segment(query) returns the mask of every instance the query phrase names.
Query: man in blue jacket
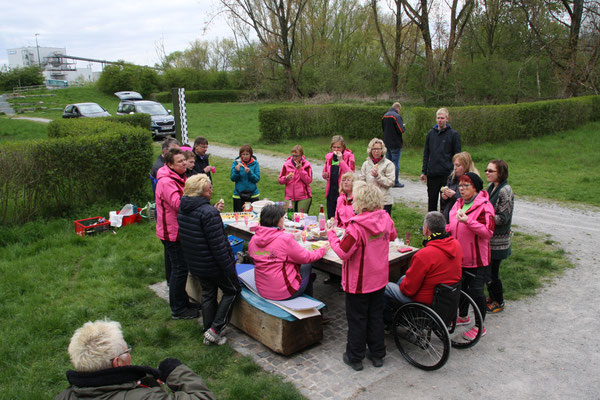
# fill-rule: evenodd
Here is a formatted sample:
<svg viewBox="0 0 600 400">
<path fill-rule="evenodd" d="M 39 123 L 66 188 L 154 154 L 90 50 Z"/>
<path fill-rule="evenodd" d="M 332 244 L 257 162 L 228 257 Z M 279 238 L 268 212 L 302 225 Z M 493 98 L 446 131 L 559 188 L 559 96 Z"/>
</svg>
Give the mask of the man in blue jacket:
<svg viewBox="0 0 600 400">
<path fill-rule="evenodd" d="M 402 118 L 399 114 L 401 107 L 400 103 L 397 102 L 392 105 L 392 107 L 382 118 L 383 140 L 387 149 L 386 156 L 395 166 L 395 183 L 394 187 L 401 188 L 405 186 L 399 182 L 398 173 L 399 175 L 399 164 L 403 142 L 403 134 L 405 130 Z"/>
<path fill-rule="evenodd" d="M 461 151 L 461 143 L 459 134 L 448 124 L 449 118 L 449 114 L 447 108 L 440 108 L 436 114 L 436 124 L 427 134 L 424 150 L 421 179 L 427 183 L 428 201 L 428 211 L 437 211 L 437 208 L 440 196 L 440 190 L 445 184 L 449 175 L 453 169 L 453 164 L 452 160 L 453 156 Z"/>
</svg>

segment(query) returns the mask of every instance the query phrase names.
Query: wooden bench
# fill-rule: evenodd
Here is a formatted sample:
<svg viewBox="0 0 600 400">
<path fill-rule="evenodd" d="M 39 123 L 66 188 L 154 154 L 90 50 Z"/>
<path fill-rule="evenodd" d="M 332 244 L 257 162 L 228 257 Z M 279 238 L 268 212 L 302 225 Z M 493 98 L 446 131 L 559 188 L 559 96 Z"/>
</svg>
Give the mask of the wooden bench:
<svg viewBox="0 0 600 400">
<path fill-rule="evenodd" d="M 231 320 L 231 324 L 275 352 L 287 356 L 321 341 L 323 337 L 322 315 L 302 319 L 295 319 L 291 321 L 267 313 L 249 303 L 244 297 L 249 296 L 257 296 L 244 287 L 244 292 L 235 302 Z M 186 289 L 189 297 L 201 303 L 201 285 L 196 277 L 189 275 Z M 284 311 L 280 310 L 282 314 L 288 314 Z"/>
</svg>

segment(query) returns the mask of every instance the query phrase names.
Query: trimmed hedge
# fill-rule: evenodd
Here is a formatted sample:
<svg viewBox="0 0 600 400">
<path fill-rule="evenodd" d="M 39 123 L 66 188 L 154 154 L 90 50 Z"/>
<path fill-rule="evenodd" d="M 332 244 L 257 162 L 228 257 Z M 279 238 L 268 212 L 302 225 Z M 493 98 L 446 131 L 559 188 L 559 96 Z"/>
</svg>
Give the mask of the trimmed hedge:
<svg viewBox="0 0 600 400">
<path fill-rule="evenodd" d="M 54 120 L 48 124 L 48 138 L 58 138 L 72 136 L 104 133 L 111 130 L 116 129 L 114 122 L 124 124 L 127 130 L 135 127 L 146 129 L 146 133 L 151 127 L 151 117 L 147 114 L 132 114 L 134 115 L 117 116 L 94 118 L 62 119 Z"/>
<path fill-rule="evenodd" d="M 449 107 L 451 126 L 460 133 L 462 143 L 468 145 L 490 142 L 498 142 L 535 137 L 573 128 L 591 121 L 600 120 L 600 96 L 588 96 L 568 99 L 506 105 L 490 106 Z M 298 138 L 339 134 L 352 138 L 369 138 L 381 136 L 381 117 L 390 107 L 337 105 L 323 105 L 321 106 L 269 106 L 259 109 L 259 120 L 262 139 L 270 143 L 275 143 Z M 436 108 L 404 107 L 402 113 L 406 128 L 404 142 L 410 146 L 423 146 L 426 134 L 435 124 Z"/>
<path fill-rule="evenodd" d="M 242 101 L 248 97 L 250 92 L 246 90 L 192 90 L 188 91 L 186 90 L 185 95 L 186 103 L 211 103 L 234 102 Z M 153 94 L 153 98 L 157 101 L 163 103 L 172 103 L 172 96 L 171 92 L 161 92 Z"/>
<path fill-rule="evenodd" d="M 0 168 L 3 172 L 0 176 L 0 224 L 22 223 L 40 217 L 52 217 L 66 215 L 80 205 L 110 200 L 120 204 L 142 195 L 152 163 L 152 142 L 147 130 L 107 121 L 77 120 L 71 121 L 75 133 L 69 134 L 63 126 L 57 131 L 65 137 L 54 139 L 3 143 L 0 147 Z M 98 124 L 98 129 L 94 128 L 94 124 Z"/>
</svg>

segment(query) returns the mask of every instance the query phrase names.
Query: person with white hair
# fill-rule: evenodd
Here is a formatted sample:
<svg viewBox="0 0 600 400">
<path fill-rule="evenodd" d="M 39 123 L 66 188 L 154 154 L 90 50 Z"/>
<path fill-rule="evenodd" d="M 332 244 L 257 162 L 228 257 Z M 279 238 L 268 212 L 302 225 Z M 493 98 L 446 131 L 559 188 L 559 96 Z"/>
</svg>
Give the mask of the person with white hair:
<svg viewBox="0 0 600 400">
<path fill-rule="evenodd" d="M 389 189 L 394 186 L 395 172 L 394 164 L 386 156 L 387 150 L 383 140 L 377 138 L 373 138 L 368 145 L 367 152 L 368 156 L 361 168 L 359 178 L 368 183 L 372 183 L 380 189 L 383 195 L 383 209 L 391 215 L 392 208 L 394 201 Z"/>
<path fill-rule="evenodd" d="M 68 347 L 68 352 L 75 370 L 69 370 L 66 374 L 70 386 L 54 398 L 58 400 L 93 399 L 182 399 L 215 400 L 214 395 L 206 386 L 201 378 L 179 360 L 172 358 L 167 358 L 160 363 L 157 369 L 146 366 L 132 365 L 131 348 L 124 339 L 120 323 L 106 319 L 86 323 L 75 331 Z"/>
<path fill-rule="evenodd" d="M 375 185 L 357 181 L 353 188 L 353 205 L 356 215 L 350 219 L 343 237 L 340 241 L 333 229 L 329 229 L 327 234 L 332 250 L 342 259 L 342 286 L 346 296 L 345 304 L 348 329 L 346 351 L 341 359 L 357 372 L 363 369 L 362 360 L 365 356 L 370 359 L 375 367 L 381 367 L 386 353 L 384 338 L 384 323 L 383 319 L 384 303 L 384 290 L 389 278 L 389 242 L 395 240 L 397 236 L 393 220 L 383 209 L 383 195 Z"/>
</svg>

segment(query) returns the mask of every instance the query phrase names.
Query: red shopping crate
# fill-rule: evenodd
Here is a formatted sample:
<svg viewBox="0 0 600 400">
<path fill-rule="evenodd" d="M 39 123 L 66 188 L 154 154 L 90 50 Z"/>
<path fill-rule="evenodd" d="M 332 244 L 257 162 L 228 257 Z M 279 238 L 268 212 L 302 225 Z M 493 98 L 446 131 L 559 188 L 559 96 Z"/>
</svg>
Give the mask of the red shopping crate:
<svg viewBox="0 0 600 400">
<path fill-rule="evenodd" d="M 92 235 L 103 232 L 108 231 L 110 227 L 110 223 L 102 217 L 98 216 L 94 217 L 80 220 L 74 220 L 75 233 L 80 236 Z"/>
<path fill-rule="evenodd" d="M 141 220 L 141 216 L 140 214 L 141 208 L 137 208 L 137 213 L 128 216 L 124 216 L 123 218 L 121 227 L 131 224 L 135 223 L 139 223 Z M 117 214 L 121 213 L 117 210 Z"/>
</svg>

